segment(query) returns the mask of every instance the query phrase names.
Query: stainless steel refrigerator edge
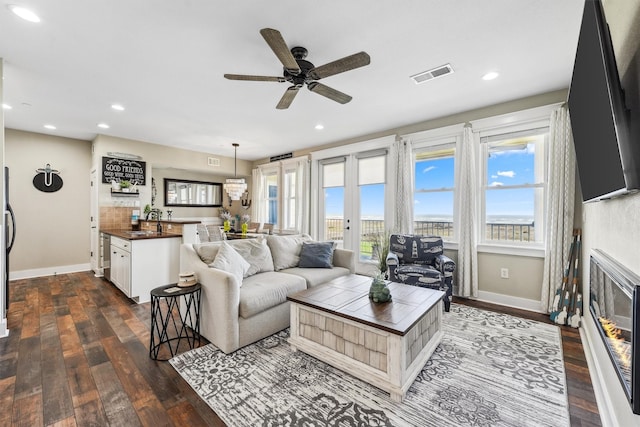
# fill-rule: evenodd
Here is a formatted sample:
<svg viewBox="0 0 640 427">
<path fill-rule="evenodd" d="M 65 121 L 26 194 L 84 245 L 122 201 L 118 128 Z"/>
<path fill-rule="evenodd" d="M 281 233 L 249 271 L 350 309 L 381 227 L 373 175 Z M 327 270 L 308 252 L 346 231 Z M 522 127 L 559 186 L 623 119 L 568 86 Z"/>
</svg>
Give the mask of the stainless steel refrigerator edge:
<svg viewBox="0 0 640 427">
<path fill-rule="evenodd" d="M 5 261 L 4 277 L 5 295 L 5 308 L 4 306 L 5 314 L 8 309 L 10 297 L 9 276 L 9 255 L 15 241 L 16 233 L 16 227 L 15 216 L 10 204 L 9 191 L 9 168 L 5 166 L 4 171 L 5 198 L 6 202 L 5 211 L 5 236 L 6 240 Z"/>
</svg>

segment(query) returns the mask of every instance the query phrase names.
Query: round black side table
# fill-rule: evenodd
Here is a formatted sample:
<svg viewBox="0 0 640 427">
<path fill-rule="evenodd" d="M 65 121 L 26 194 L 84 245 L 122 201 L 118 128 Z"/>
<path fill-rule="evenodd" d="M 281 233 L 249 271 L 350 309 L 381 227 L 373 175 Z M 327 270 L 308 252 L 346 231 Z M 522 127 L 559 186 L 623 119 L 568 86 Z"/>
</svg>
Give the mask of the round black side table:
<svg viewBox="0 0 640 427">
<path fill-rule="evenodd" d="M 181 342 L 185 340 L 190 350 L 196 347 L 196 340 L 200 346 L 200 329 L 199 320 L 201 296 L 201 285 L 197 283 L 189 287 L 179 287 L 175 284 L 159 287 L 151 290 L 151 331 L 149 353 L 150 359 L 161 360 L 168 360 L 179 352 Z M 165 358 L 159 358 L 159 353 L 163 347 L 167 348 L 170 356 Z M 163 298 L 167 304 L 160 304 Z"/>
</svg>

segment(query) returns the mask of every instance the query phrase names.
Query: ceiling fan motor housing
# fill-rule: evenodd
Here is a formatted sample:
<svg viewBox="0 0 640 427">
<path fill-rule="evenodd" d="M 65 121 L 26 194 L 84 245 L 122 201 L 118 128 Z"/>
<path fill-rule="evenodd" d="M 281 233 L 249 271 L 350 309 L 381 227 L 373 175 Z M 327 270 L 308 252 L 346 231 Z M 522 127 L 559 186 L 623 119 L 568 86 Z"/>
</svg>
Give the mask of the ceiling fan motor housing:
<svg viewBox="0 0 640 427">
<path fill-rule="evenodd" d="M 302 47 L 295 47 L 290 50 L 295 59 L 300 69 L 301 70 L 299 74 L 291 74 L 285 67 L 283 74 L 286 80 L 291 83 L 298 87 L 302 87 L 306 83 L 308 83 L 313 80 L 308 75 L 309 71 L 316 67 L 310 62 L 302 59 L 306 57 L 308 52 L 306 48 Z"/>
</svg>

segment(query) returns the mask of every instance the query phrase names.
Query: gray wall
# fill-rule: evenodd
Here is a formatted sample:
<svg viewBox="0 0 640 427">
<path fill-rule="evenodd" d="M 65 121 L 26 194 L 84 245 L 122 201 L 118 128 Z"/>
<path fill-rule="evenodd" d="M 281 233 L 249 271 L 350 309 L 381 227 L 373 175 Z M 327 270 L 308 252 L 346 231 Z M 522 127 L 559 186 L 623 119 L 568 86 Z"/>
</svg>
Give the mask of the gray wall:
<svg viewBox="0 0 640 427">
<path fill-rule="evenodd" d="M 64 271 L 86 269 L 90 253 L 89 231 L 90 223 L 89 201 L 90 191 L 89 170 L 91 163 L 91 146 L 89 142 L 34 133 L 6 129 L 5 154 L 5 163 L 10 169 L 9 189 L 12 206 L 16 215 L 17 229 L 16 240 L 10 257 L 10 272 L 33 270 L 33 275 L 38 275 L 38 270 L 50 267 L 65 267 Z M 64 183 L 60 191 L 49 193 L 42 192 L 35 188 L 32 182 L 38 168 L 44 168 L 47 163 L 57 170 Z"/>
</svg>

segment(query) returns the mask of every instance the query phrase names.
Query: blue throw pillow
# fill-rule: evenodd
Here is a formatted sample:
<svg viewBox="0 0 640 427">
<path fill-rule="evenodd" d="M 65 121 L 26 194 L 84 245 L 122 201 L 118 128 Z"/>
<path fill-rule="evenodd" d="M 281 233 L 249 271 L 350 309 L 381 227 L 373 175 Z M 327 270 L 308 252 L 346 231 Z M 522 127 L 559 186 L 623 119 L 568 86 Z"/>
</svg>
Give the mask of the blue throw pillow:
<svg viewBox="0 0 640 427">
<path fill-rule="evenodd" d="M 304 268 L 333 268 L 332 262 L 334 247 L 334 242 L 303 242 L 298 266 Z"/>
</svg>

